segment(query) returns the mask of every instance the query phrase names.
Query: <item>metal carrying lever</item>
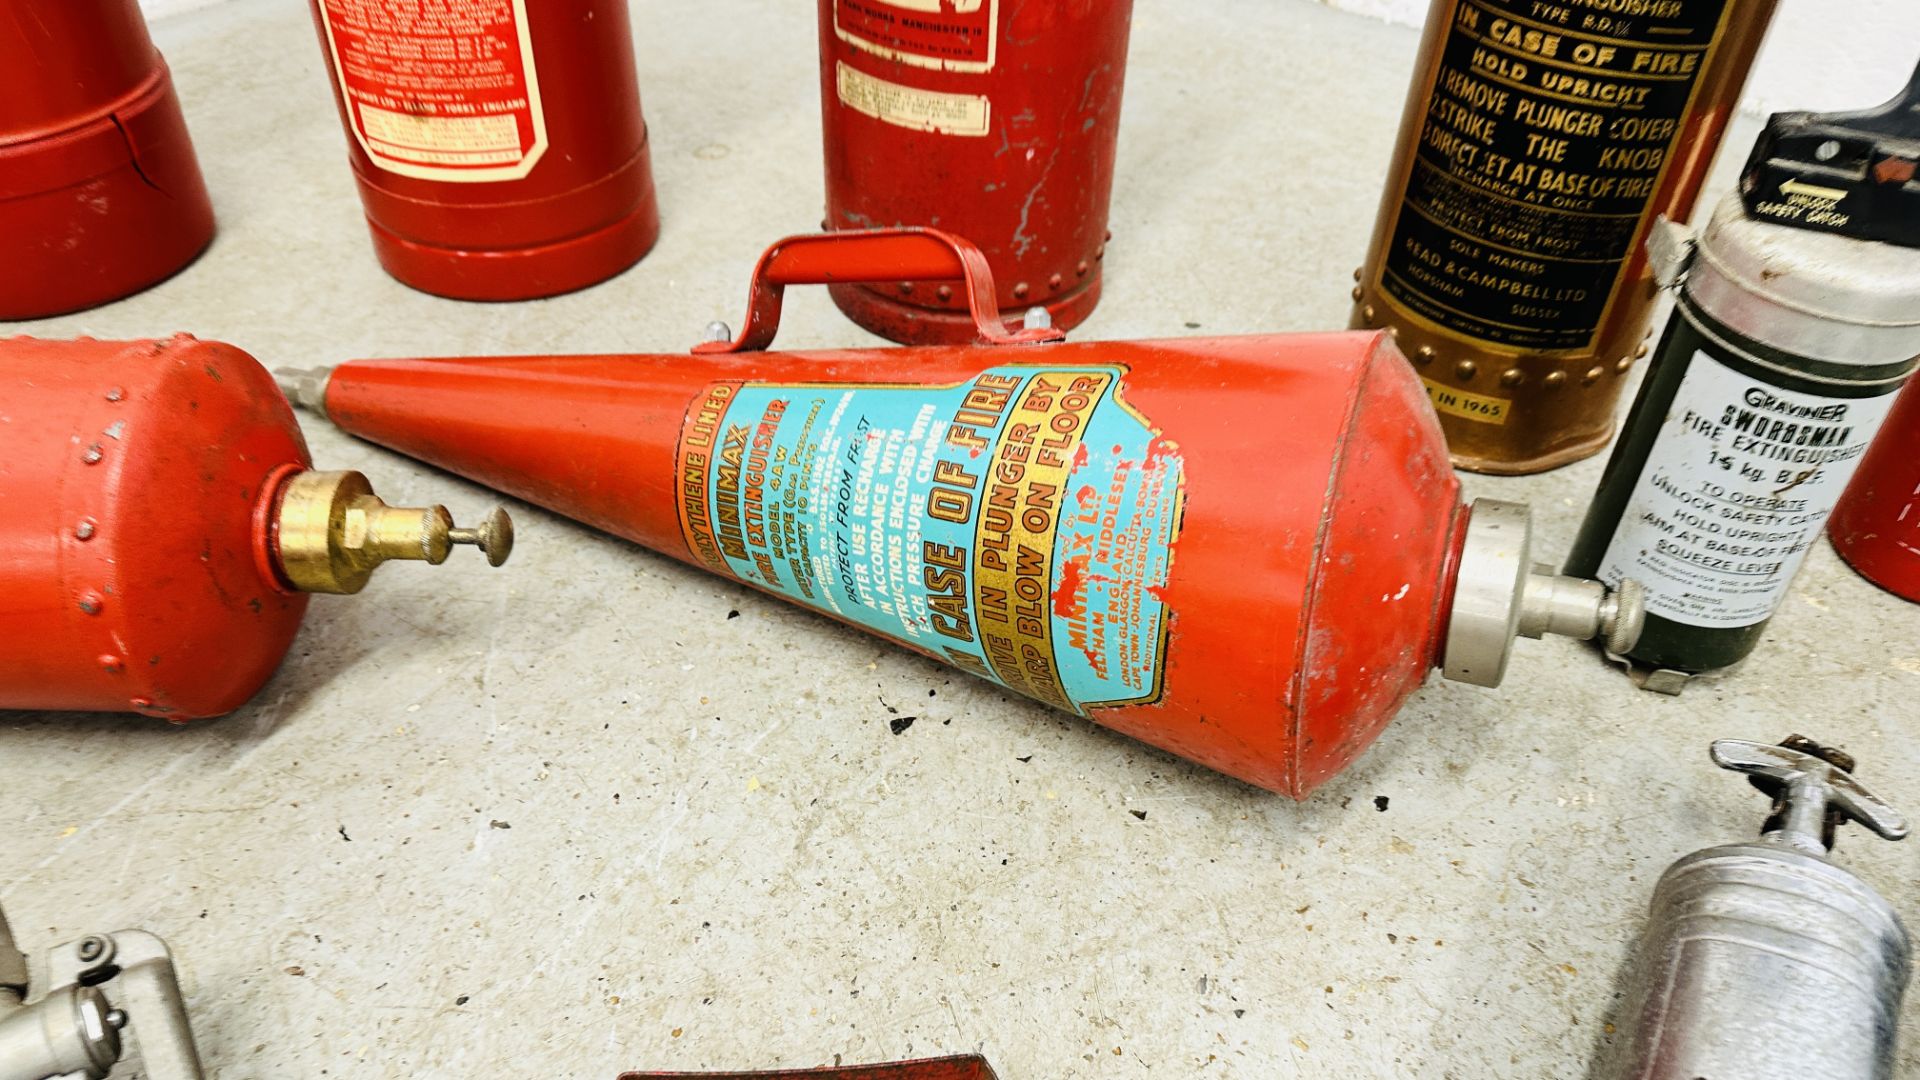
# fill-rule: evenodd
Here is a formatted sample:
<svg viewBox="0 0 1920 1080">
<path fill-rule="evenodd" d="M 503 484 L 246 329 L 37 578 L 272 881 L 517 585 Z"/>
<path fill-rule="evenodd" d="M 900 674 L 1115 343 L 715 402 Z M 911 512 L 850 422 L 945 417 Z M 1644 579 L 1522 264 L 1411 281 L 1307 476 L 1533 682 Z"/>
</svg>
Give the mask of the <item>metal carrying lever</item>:
<svg viewBox="0 0 1920 1080">
<path fill-rule="evenodd" d="M 122 1029 L 133 1029 L 147 1080 L 201 1080 L 203 1073 L 169 950 L 159 937 L 137 929 L 90 935 L 57 947 L 49 955 L 47 984 L 31 998 L 26 957 L 17 948 L 4 916 L 0 911 L 0 1080 L 103 1080 L 122 1056 Z"/>
<path fill-rule="evenodd" d="M 1716 740 L 1711 746 L 1712 759 L 1722 768 L 1750 775 L 1755 785 L 1775 798 L 1774 810 L 1763 830 L 1763 837 L 1819 856 L 1832 848 L 1836 825 L 1848 820 L 1860 823 L 1887 840 L 1902 840 L 1908 833 L 1908 823 L 1898 811 L 1867 789 L 1850 773 L 1854 763 L 1849 756 L 1796 735 L 1777 746 L 1741 740 Z"/>
</svg>

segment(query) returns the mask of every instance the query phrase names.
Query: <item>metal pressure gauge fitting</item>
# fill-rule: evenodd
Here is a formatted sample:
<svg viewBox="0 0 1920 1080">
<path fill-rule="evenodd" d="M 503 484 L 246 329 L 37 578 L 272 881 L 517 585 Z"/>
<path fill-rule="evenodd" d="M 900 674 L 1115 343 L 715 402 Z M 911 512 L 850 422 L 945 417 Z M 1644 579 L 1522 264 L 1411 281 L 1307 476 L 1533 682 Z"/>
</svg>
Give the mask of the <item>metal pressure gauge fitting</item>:
<svg viewBox="0 0 1920 1080">
<path fill-rule="evenodd" d="M 1459 552 L 1452 605 L 1447 625 L 1441 669 L 1447 679 L 1491 687 L 1501 684 L 1516 637 L 1540 638 L 1549 633 L 1583 639 L 1600 638 L 1609 654 L 1622 654 L 1637 641 L 1644 619 L 1643 594 L 1637 582 L 1627 578 L 1614 590 L 1595 580 L 1553 574 L 1547 565 L 1533 561 L 1531 508 L 1525 505 L 1481 498 L 1472 503 Z"/>
<path fill-rule="evenodd" d="M 304 592 L 351 594 L 362 591 L 376 568 L 388 560 L 415 560 L 437 565 L 446 561 L 454 545 L 472 545 L 482 550 L 491 566 L 500 566 L 511 553 L 514 535 L 511 520 L 498 506 L 475 528 L 457 528 L 445 506 L 414 508 L 389 506 L 374 493 L 365 475 L 353 471 L 331 472 L 305 471 L 291 476 L 282 487 L 275 513 L 273 548 L 278 566 L 291 585 Z"/>
</svg>

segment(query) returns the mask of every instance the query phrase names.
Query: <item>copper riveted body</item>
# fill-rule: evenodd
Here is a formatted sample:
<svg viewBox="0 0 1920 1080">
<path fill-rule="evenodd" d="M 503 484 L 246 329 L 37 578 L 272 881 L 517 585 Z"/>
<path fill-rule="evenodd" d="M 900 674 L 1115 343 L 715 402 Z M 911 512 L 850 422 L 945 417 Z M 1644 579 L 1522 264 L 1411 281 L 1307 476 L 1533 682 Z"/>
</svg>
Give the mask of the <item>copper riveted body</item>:
<svg viewBox="0 0 1920 1080">
<path fill-rule="evenodd" d="M 1612 0 L 1576 0 L 1548 6 L 1517 0 L 1434 0 L 1374 235 L 1353 287 L 1353 327 L 1390 329 L 1428 388 L 1457 467 L 1500 475 L 1537 472 L 1590 456 L 1607 445 L 1620 393 L 1637 361 L 1646 356 L 1656 289 L 1643 248 L 1655 218 L 1687 219 L 1772 13 L 1775 0 L 1677 0 L 1628 15 Z"/>
</svg>

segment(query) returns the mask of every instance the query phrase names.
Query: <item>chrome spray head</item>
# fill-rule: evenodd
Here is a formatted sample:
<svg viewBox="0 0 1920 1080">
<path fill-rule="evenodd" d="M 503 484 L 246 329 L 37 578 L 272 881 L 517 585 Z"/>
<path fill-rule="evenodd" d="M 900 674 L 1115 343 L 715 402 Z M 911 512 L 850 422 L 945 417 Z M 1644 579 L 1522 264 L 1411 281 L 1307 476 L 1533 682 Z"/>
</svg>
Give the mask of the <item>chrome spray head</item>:
<svg viewBox="0 0 1920 1080">
<path fill-rule="evenodd" d="M 203 1072 L 169 949 L 161 939 L 137 929 L 91 934 L 53 949 L 46 957 L 44 985 L 30 987 L 27 965 L 0 911 L 0 1080 L 104 1080 L 122 1058 L 122 1030 L 133 1024 L 144 1075 L 152 1080 L 202 1080 Z"/>
<path fill-rule="evenodd" d="M 1644 625 L 1644 593 L 1639 583 L 1628 578 L 1615 590 L 1598 581 L 1555 574 L 1549 565 L 1532 560 L 1531 508 L 1522 504 L 1480 498 L 1472 503 L 1459 555 L 1441 665 L 1445 678 L 1491 687 L 1502 682 L 1515 637 L 1540 638 L 1550 633 L 1584 639 L 1601 638 L 1609 654 L 1620 655 L 1634 646 Z"/>
<path fill-rule="evenodd" d="M 1854 760 L 1848 755 L 1795 734 L 1777 746 L 1738 740 L 1716 740 L 1711 746 L 1712 759 L 1722 768 L 1748 774 L 1753 785 L 1773 798 L 1773 809 L 1762 831 L 1763 840 L 1822 857 L 1833 847 L 1837 827 L 1848 820 L 1858 822 L 1885 839 L 1897 841 L 1909 834 L 1905 817 L 1853 778 Z"/>
</svg>

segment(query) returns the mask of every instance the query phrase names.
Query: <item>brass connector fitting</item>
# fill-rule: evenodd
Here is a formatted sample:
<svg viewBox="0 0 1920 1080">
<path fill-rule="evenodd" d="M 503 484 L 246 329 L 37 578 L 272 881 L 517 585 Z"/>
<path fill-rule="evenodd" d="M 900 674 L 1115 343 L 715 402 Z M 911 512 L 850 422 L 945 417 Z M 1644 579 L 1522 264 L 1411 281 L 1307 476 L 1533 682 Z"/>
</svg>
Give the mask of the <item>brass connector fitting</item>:
<svg viewBox="0 0 1920 1080">
<path fill-rule="evenodd" d="M 437 565 L 445 561 L 454 545 L 471 544 L 485 553 L 491 566 L 504 564 L 514 545 L 512 524 L 504 509 L 496 507 L 477 528 L 457 528 L 445 506 L 414 508 L 389 506 L 374 493 L 365 475 L 355 471 L 329 472 L 305 471 L 286 481 L 276 509 L 273 550 L 279 567 L 289 583 L 301 591 L 352 595 L 362 590 L 377 567 L 390 559 L 415 560 Z"/>
</svg>

